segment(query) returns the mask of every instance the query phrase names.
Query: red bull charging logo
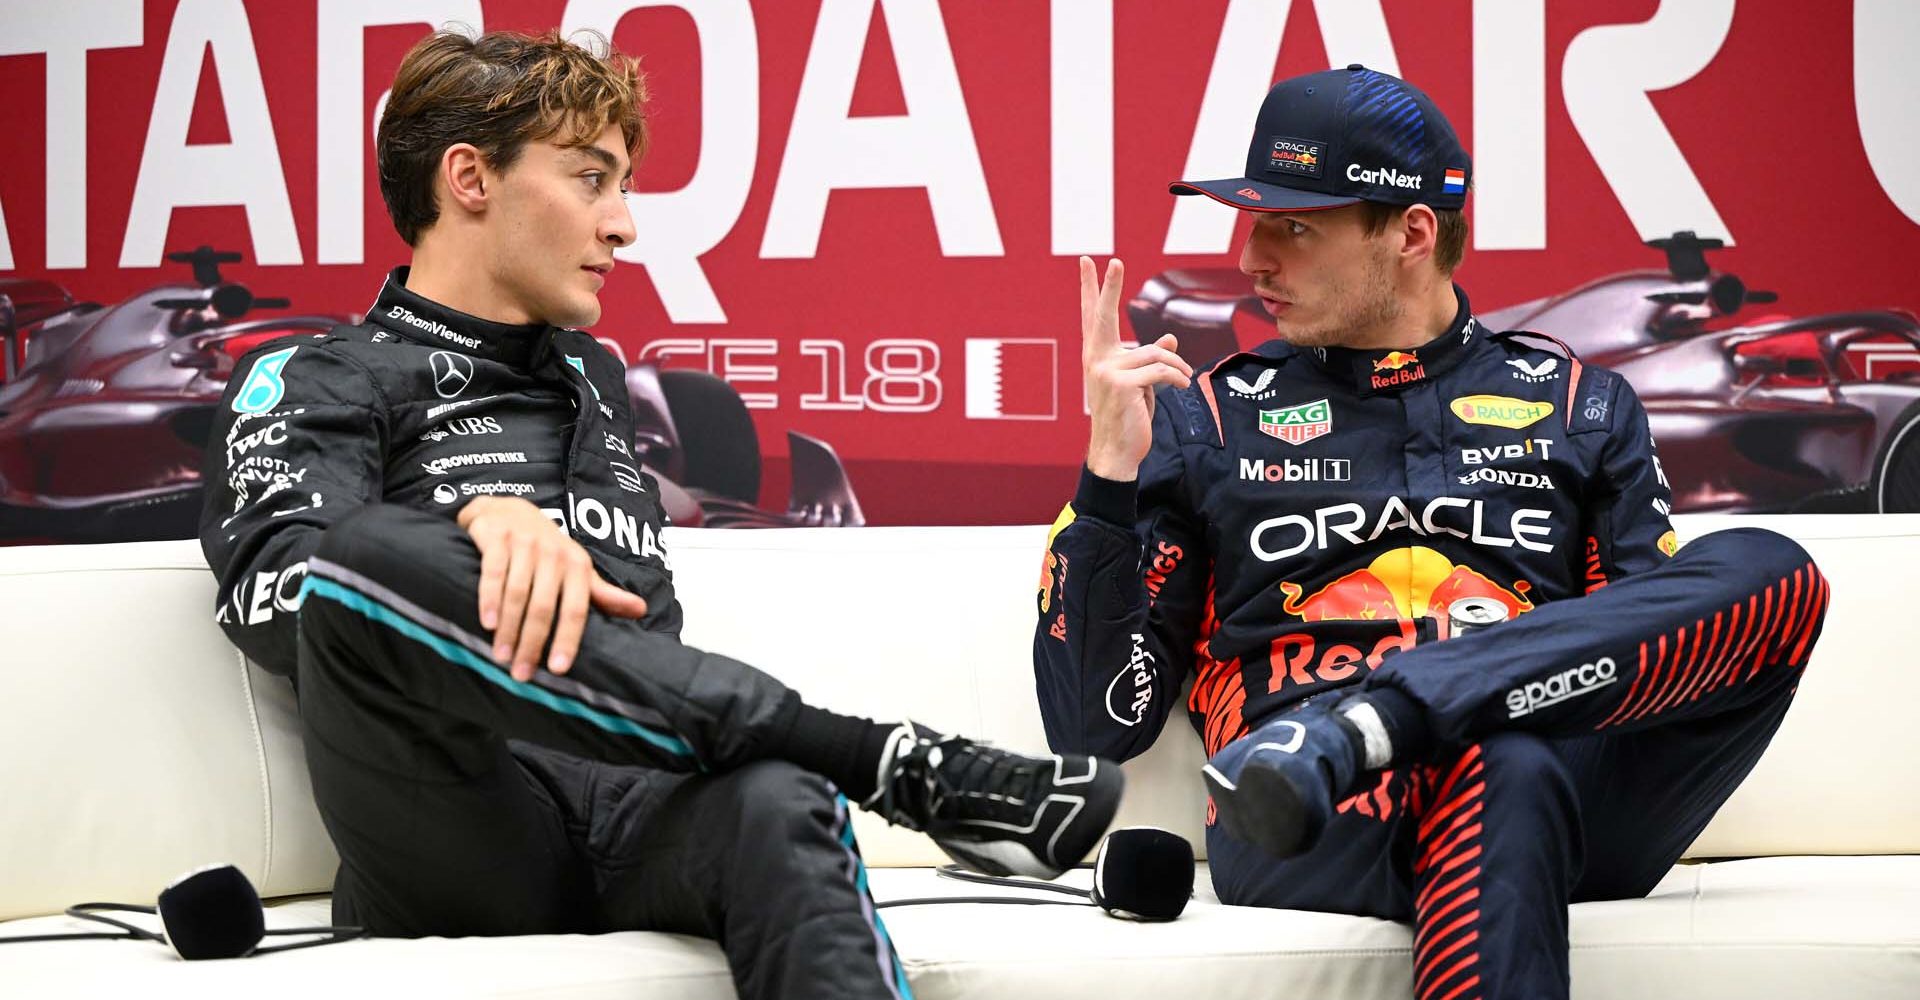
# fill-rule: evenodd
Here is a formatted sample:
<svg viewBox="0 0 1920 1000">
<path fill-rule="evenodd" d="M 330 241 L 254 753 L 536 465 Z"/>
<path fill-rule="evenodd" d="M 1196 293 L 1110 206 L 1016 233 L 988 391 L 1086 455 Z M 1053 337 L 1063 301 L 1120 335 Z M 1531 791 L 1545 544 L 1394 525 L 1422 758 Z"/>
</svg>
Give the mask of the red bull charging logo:
<svg viewBox="0 0 1920 1000">
<path fill-rule="evenodd" d="M 1532 585 L 1526 580 L 1517 581 L 1510 591 L 1473 568 L 1455 564 L 1438 551 L 1421 545 L 1384 552 L 1366 567 L 1349 572 L 1308 595 L 1300 585 L 1287 581 L 1277 585 L 1285 596 L 1284 611 L 1305 621 L 1340 620 L 1408 620 L 1429 616 L 1444 620 L 1450 603 L 1466 597 L 1489 597 L 1505 605 L 1511 618 L 1534 608 L 1527 595 Z"/>
<path fill-rule="evenodd" d="M 1330 621 L 1399 622 L 1399 629 L 1370 640 L 1373 648 L 1338 642 L 1322 644 L 1306 632 L 1285 633 L 1271 641 L 1270 652 L 1272 667 L 1268 693 L 1348 680 L 1364 665 L 1377 670 L 1386 655 L 1415 646 L 1417 618 L 1432 617 L 1446 630 L 1448 606 L 1466 597 L 1487 597 L 1506 606 L 1509 618 L 1533 609 L 1528 580 L 1516 581 L 1509 590 L 1470 566 L 1456 565 L 1438 551 L 1422 546 L 1409 546 L 1383 553 L 1366 566 L 1346 574 L 1308 594 L 1302 586 L 1288 581 L 1277 585 L 1284 596 L 1283 611 L 1306 622 Z"/>
</svg>

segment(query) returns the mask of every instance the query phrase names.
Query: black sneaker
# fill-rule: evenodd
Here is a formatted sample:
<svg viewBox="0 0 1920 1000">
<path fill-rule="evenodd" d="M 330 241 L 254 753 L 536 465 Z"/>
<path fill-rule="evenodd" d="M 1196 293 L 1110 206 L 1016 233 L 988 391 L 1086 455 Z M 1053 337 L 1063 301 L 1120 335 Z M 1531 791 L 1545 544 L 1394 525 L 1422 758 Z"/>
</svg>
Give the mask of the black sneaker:
<svg viewBox="0 0 1920 1000">
<path fill-rule="evenodd" d="M 1022 755 L 959 737 L 941 737 L 920 727 L 900 726 L 880 767 L 877 793 L 864 804 L 895 824 L 925 832 L 954 859 L 981 873 L 1053 879 L 1080 861 L 1092 849 L 1114 816 L 1125 784 L 1120 768 L 1111 762 L 1081 755 Z"/>
</svg>

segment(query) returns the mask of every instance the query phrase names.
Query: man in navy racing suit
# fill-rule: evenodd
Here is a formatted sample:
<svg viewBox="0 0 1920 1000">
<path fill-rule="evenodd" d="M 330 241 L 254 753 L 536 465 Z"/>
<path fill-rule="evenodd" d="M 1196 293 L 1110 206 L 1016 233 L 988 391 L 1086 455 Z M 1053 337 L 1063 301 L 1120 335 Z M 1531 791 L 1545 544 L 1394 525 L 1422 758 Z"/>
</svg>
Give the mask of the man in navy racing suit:
<svg viewBox="0 0 1920 1000">
<path fill-rule="evenodd" d="M 1034 642 L 1037 691 L 1053 749 L 1127 759 L 1152 745 L 1189 676 L 1188 712 L 1209 756 L 1208 848 L 1223 902 L 1379 916 L 1415 924 L 1413 983 L 1420 998 L 1567 996 L 1567 903 L 1646 895 L 1755 763 L 1783 716 L 1825 614 L 1827 584 L 1794 542 L 1753 528 L 1708 535 L 1678 549 L 1669 521 L 1671 496 L 1642 407 L 1628 383 L 1541 336 L 1485 330 L 1450 277 L 1464 250 L 1471 161 L 1427 95 L 1394 77 L 1355 66 L 1277 83 L 1260 110 L 1243 178 L 1175 184 L 1174 193 L 1207 196 L 1253 215 L 1240 266 L 1274 318 L 1278 338 L 1195 373 L 1171 336 L 1127 350 L 1118 340 L 1119 260 L 1097 281 L 1092 261 L 1081 259 L 1083 354 L 1093 423 L 1086 470 L 1049 541 Z M 1450 611 L 1492 625 L 1455 638 Z"/>
<path fill-rule="evenodd" d="M 682 618 L 662 538 L 661 484 L 636 462 L 622 365 L 576 325 L 595 323 L 614 251 L 635 239 L 624 191 L 645 146 L 641 83 L 631 60 L 548 36 L 436 33 L 401 62 L 376 142 L 383 195 L 413 263 L 391 273 L 362 325 L 265 344 L 241 360 L 218 408 L 206 459 L 201 544 L 221 584 L 217 620 L 246 655 L 296 682 L 314 798 L 341 860 L 333 895 L 336 919 L 390 937 L 664 930 L 718 939 L 743 997 L 907 997 L 912 991 L 870 897 L 848 816 L 848 798 L 927 834 L 974 868 L 1051 877 L 1081 859 L 1111 819 L 1121 787 L 1118 769 L 1083 757 L 1033 757 L 822 710 L 759 669 L 679 642 Z"/>
</svg>

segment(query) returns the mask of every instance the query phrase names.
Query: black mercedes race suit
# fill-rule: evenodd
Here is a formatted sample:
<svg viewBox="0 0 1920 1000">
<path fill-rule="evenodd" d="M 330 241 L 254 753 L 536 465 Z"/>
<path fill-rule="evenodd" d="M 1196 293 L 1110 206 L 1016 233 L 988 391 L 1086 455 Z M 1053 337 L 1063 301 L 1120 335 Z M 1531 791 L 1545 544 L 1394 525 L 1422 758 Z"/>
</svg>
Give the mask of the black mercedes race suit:
<svg viewBox="0 0 1920 1000">
<path fill-rule="evenodd" d="M 1645 895 L 1757 760 L 1784 712 L 1825 610 L 1826 584 L 1797 544 L 1752 528 L 1709 535 L 1676 552 L 1668 489 L 1639 400 L 1624 380 L 1533 334 L 1489 334 L 1458 292 L 1458 315 L 1443 335 L 1411 351 L 1297 350 L 1279 340 L 1227 358 L 1183 388 L 1157 392 L 1152 447 L 1134 484 L 1084 477 L 1049 541 L 1034 646 L 1038 695 L 1052 748 L 1126 759 L 1151 746 L 1189 677 L 1188 712 L 1210 755 L 1306 697 L 1355 684 L 1411 700 L 1434 737 L 1430 753 L 1369 777 L 1307 854 L 1275 861 L 1208 824 L 1214 882 L 1224 902 L 1375 915 L 1417 923 L 1415 986 L 1420 997 L 1565 995 L 1567 901 Z M 1514 619 L 1447 642 L 1449 607 L 1473 597 Z"/>
<path fill-rule="evenodd" d="M 241 359 L 218 409 L 204 471 L 208 497 L 199 536 L 221 586 L 216 620 L 250 659 L 296 680 L 316 801 L 342 861 L 335 888 L 335 920 L 396 936 L 667 930 L 719 939 L 743 996 L 906 996 L 907 983 L 868 895 L 843 796 L 825 779 L 757 752 L 798 703 L 784 685 L 749 666 L 682 645 L 657 481 L 635 463 L 623 365 L 585 332 L 486 322 L 409 293 L 403 267 L 390 276 L 362 326 L 267 343 Z M 640 622 L 592 614 L 573 669 L 515 684 L 490 656 L 491 633 L 478 623 L 479 552 L 453 518 L 464 504 L 481 495 L 529 500 L 586 549 L 601 577 L 649 602 Z"/>
</svg>

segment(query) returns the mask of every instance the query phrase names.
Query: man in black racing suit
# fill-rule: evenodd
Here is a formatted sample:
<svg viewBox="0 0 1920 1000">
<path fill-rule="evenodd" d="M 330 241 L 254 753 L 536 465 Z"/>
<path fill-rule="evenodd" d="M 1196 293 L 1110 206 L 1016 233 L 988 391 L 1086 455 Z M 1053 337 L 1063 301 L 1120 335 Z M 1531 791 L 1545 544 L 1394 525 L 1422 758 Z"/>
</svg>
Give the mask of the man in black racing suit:
<svg viewBox="0 0 1920 1000">
<path fill-rule="evenodd" d="M 1170 337 L 1129 350 L 1117 343 L 1118 261 L 1102 286 L 1083 257 L 1081 295 L 1093 440 L 1078 491 L 1049 539 L 1034 646 L 1037 688 L 1052 748 L 1128 759 L 1152 745 L 1189 676 L 1188 712 L 1209 756 L 1208 844 L 1215 885 L 1223 902 L 1380 916 L 1415 923 L 1413 984 L 1420 998 L 1567 996 L 1567 903 L 1644 895 L 1664 875 L 1757 760 L 1783 716 L 1824 617 L 1826 582 L 1794 542 L 1754 528 L 1710 534 L 1678 550 L 1669 522 L 1671 497 L 1641 404 L 1626 381 L 1541 336 L 1486 331 L 1450 276 L 1464 247 L 1469 158 L 1427 96 L 1394 77 L 1355 66 L 1277 83 L 1260 111 L 1244 177 L 1173 185 L 1254 214 L 1242 260 L 1281 337 L 1194 374 Z M 1455 638 L 1452 610 L 1463 624 L 1501 622 Z"/>
<path fill-rule="evenodd" d="M 1118 804 L 1119 769 L 1084 757 L 1026 757 L 927 732 L 824 712 L 754 667 L 681 645 L 658 481 L 635 463 L 622 365 L 588 335 L 556 324 L 595 322 L 612 251 L 634 238 L 624 185 L 644 147 L 640 83 L 631 61 L 547 36 L 434 34 L 401 64 L 378 138 L 383 194 L 415 263 L 392 272 L 362 325 L 264 345 L 241 360 L 221 402 L 207 453 L 201 543 L 221 585 L 217 621 L 249 658 L 296 681 L 316 802 L 340 856 L 334 917 L 386 936 L 523 934 L 655 929 L 718 938 L 743 997 L 910 996 L 911 988 L 872 903 L 848 818 L 848 797 L 931 836 L 956 857 L 988 872 L 1055 876 L 1091 848 Z"/>
</svg>

